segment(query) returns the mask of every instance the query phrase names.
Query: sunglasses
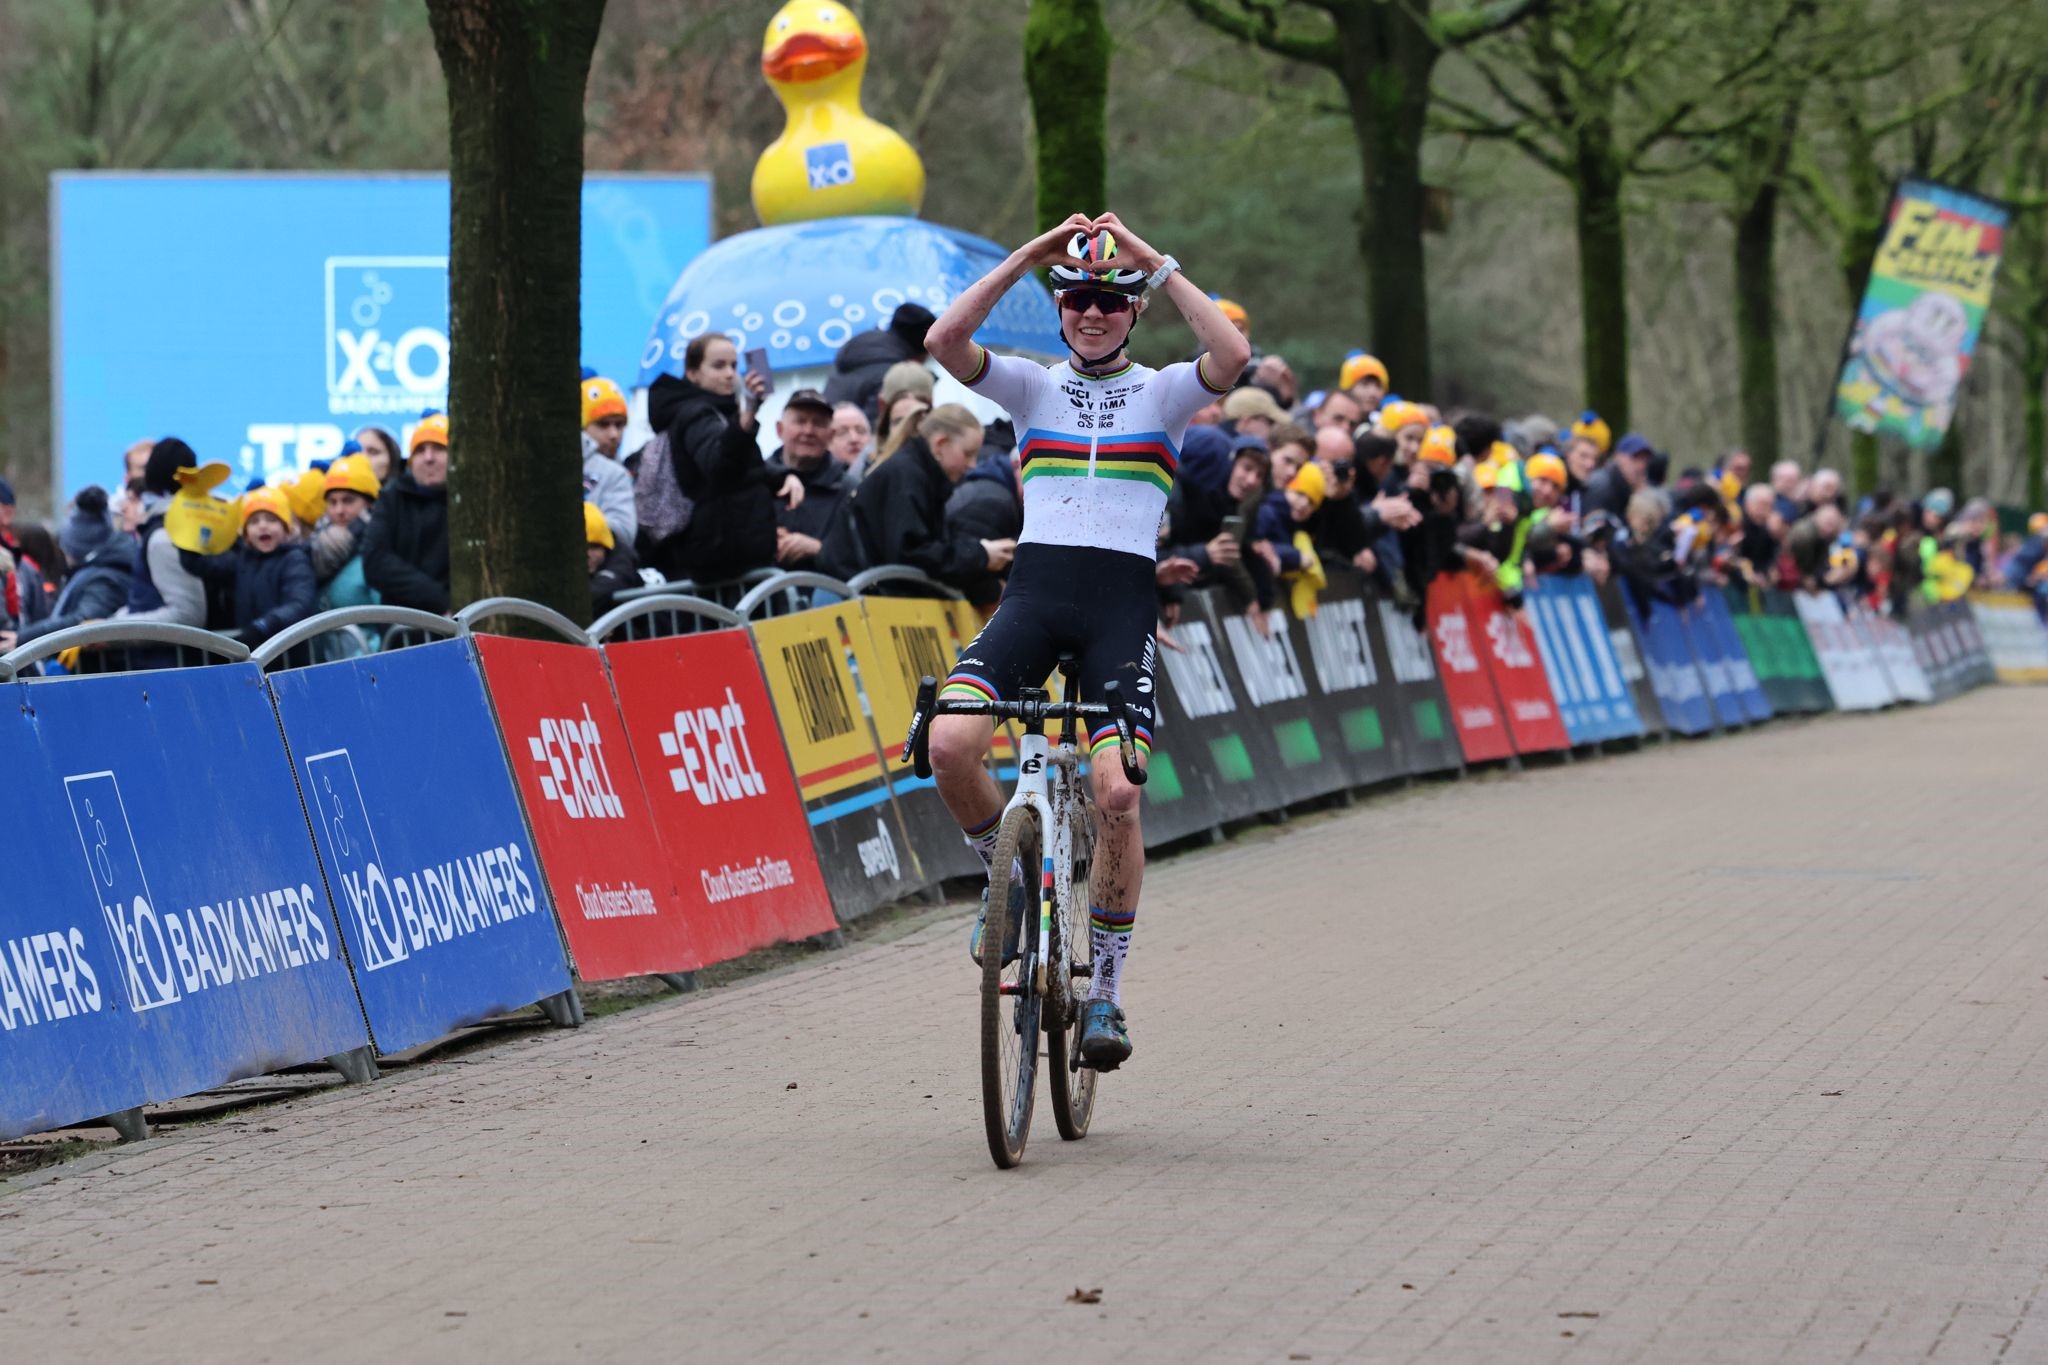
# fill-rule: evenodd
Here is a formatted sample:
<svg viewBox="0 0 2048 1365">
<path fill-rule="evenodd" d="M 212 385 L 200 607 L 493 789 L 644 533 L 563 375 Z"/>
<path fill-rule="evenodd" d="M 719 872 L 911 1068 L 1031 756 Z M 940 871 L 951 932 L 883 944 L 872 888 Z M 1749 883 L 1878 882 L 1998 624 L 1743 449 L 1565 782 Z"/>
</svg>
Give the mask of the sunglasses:
<svg viewBox="0 0 2048 1365">
<path fill-rule="evenodd" d="M 1121 313 L 1131 308 L 1134 302 L 1131 296 L 1102 289 L 1079 288 L 1062 291 L 1058 296 L 1059 307 L 1069 311 L 1086 312 L 1092 305 L 1105 316 Z"/>
</svg>

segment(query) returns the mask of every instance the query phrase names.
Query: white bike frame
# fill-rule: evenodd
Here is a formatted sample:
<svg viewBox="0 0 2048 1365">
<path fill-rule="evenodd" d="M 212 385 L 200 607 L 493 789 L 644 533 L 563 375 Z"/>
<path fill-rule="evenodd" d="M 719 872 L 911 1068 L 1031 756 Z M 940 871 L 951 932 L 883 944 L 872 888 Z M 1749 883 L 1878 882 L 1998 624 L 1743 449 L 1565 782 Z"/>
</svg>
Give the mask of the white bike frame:
<svg viewBox="0 0 2048 1365">
<path fill-rule="evenodd" d="M 1026 733 L 1017 741 L 1018 773 L 1016 787 L 1004 815 L 1026 805 L 1037 812 L 1041 825 L 1042 866 L 1040 879 L 1037 965 L 1033 988 L 1044 999 L 1053 984 L 1047 970 L 1051 955 L 1050 928 L 1055 907 L 1071 905 L 1073 860 L 1072 832 L 1067 815 L 1072 798 L 1072 783 L 1078 780 L 1079 756 L 1073 745 L 1056 744 L 1041 733 Z M 1059 990 L 1070 989 L 1062 961 Z"/>
</svg>

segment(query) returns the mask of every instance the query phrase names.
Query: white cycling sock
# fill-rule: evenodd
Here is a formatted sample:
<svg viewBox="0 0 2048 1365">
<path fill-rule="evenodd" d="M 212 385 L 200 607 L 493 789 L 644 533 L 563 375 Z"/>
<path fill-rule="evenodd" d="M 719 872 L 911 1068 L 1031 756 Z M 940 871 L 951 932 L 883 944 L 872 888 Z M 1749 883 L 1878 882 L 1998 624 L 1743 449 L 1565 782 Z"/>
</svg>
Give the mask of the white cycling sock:
<svg viewBox="0 0 2048 1365">
<path fill-rule="evenodd" d="M 971 829 L 963 827 L 963 838 L 976 853 L 986 869 L 992 868 L 993 855 L 999 837 L 1002 813 L 1000 809 L 996 815 L 979 828 Z"/>
<path fill-rule="evenodd" d="M 1114 911 L 1091 906 L 1090 930 L 1093 968 L 1087 1000 L 1120 1004 L 1120 988 L 1135 918 L 1135 911 Z"/>
</svg>

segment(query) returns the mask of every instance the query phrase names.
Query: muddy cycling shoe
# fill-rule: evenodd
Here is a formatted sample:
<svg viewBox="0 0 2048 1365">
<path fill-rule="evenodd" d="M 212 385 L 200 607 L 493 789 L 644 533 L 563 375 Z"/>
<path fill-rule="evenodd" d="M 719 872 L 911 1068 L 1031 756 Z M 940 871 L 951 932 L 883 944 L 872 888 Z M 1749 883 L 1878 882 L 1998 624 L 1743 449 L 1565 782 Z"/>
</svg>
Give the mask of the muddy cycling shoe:
<svg viewBox="0 0 2048 1365">
<path fill-rule="evenodd" d="M 1106 1000 L 1091 1000 L 1083 1003 L 1080 1009 L 1080 1027 L 1079 1053 L 1082 1064 L 1099 1072 L 1113 1071 L 1131 1056 L 1133 1048 L 1126 1027 L 1124 1011 L 1117 1005 Z"/>
<path fill-rule="evenodd" d="M 1009 930 L 1003 960 L 1005 966 L 1020 956 L 1020 930 L 1029 899 L 1025 886 L 1013 882 L 1010 888 L 1011 909 Z M 981 948 L 988 911 L 989 888 L 984 885 L 980 908 L 970 934 L 970 956 L 978 967 L 982 964 Z"/>
</svg>

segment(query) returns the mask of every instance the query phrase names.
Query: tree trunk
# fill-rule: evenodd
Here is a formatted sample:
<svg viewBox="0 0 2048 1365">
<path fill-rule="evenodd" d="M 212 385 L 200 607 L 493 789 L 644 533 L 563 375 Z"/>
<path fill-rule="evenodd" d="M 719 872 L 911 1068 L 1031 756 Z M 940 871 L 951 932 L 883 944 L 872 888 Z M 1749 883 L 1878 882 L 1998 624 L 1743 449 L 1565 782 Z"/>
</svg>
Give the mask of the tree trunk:
<svg viewBox="0 0 2048 1365">
<path fill-rule="evenodd" d="M 1612 152 L 1610 135 L 1602 125 L 1592 124 L 1582 134 L 1575 191 L 1576 227 L 1579 259 L 1586 401 L 1609 425 L 1617 436 L 1629 425 L 1628 322 L 1626 291 L 1626 247 L 1621 173 Z"/>
<path fill-rule="evenodd" d="M 1774 253 L 1778 187 L 1774 181 L 1761 187 L 1736 219 L 1734 250 L 1735 314 L 1742 440 L 1760 474 L 1779 459 L 1780 441 L 1779 387 L 1775 325 L 1775 268 Z"/>
<path fill-rule="evenodd" d="M 1425 253 L 1423 239 L 1426 195 L 1422 177 L 1422 145 L 1426 126 L 1431 74 L 1439 49 L 1406 6 L 1367 5 L 1337 14 L 1340 82 L 1345 92 L 1361 161 L 1364 197 L 1359 223 L 1359 246 L 1369 286 L 1367 346 L 1387 365 L 1393 390 L 1418 399 L 1432 393 Z"/>
<path fill-rule="evenodd" d="M 2048 345 L 2030 348 L 2026 363 L 2022 367 L 2026 472 L 2026 503 L 2029 510 L 2039 510 L 2048 505 L 2048 481 L 2044 481 L 2044 465 L 2048 465 Z"/>
<path fill-rule="evenodd" d="M 1112 42 L 1101 12 L 1101 0 L 1032 0 L 1024 31 L 1024 70 L 1035 126 L 1036 215 L 1038 231 L 1046 231 L 1077 211 L 1092 216 L 1108 211 L 1106 113 Z"/>
<path fill-rule="evenodd" d="M 1883 222 L 1881 209 L 1879 218 L 1862 220 L 1845 234 L 1839 263 L 1844 275 L 1853 328 L 1874 262 L 1875 253 L 1882 240 Z M 1848 482 L 1853 494 L 1862 495 L 1875 491 L 1881 484 L 1881 456 L 1877 434 L 1852 431 L 1850 437 L 1851 465 Z M 1833 394 L 1830 390 L 1830 412 L 1833 408 Z"/>
<path fill-rule="evenodd" d="M 451 230 L 449 256 L 451 465 L 449 487 L 453 600 L 458 604 L 498 595 L 525 597 L 587 622 L 590 604 L 580 505 L 582 498 L 577 388 L 580 346 L 580 217 L 586 80 L 604 9 L 603 0 L 426 0 L 449 99 Z"/>
</svg>

